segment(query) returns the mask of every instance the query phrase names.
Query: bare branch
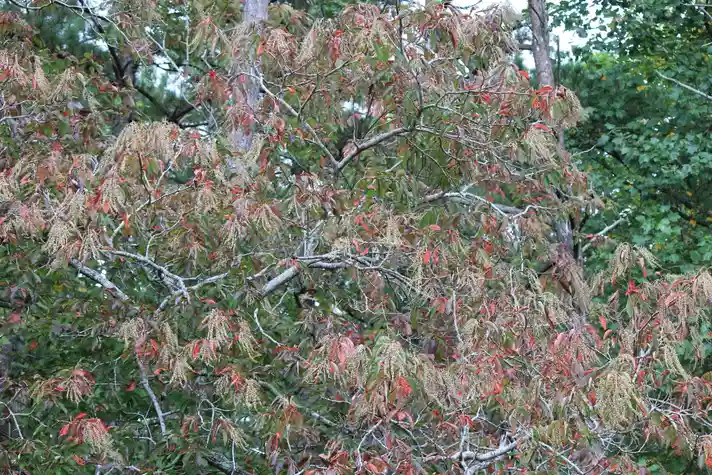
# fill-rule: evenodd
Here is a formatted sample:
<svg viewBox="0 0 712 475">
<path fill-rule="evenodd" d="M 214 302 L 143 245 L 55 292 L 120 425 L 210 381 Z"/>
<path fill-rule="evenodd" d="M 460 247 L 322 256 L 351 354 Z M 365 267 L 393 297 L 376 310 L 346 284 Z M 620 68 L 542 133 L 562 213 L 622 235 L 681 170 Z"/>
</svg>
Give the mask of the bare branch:
<svg viewBox="0 0 712 475">
<path fill-rule="evenodd" d="M 375 136 L 359 144 L 355 144 L 356 149 L 347 155 L 340 161 L 336 163 L 336 170 L 339 171 L 343 169 L 354 157 L 390 138 L 410 132 L 410 129 L 403 127 L 397 128 Z"/>
<path fill-rule="evenodd" d="M 129 297 L 103 274 L 95 270 L 90 268 L 79 261 L 75 259 L 71 259 L 70 264 L 78 270 L 83 275 L 98 283 L 111 294 L 122 301 L 128 301 Z"/>
<path fill-rule="evenodd" d="M 594 235 L 591 240 L 582 247 L 582 252 L 584 252 L 591 247 L 593 240 L 597 237 L 603 236 L 616 227 L 622 223 L 627 221 L 627 217 L 621 217 Z"/>
<path fill-rule="evenodd" d="M 145 369 L 137 353 L 136 358 L 140 374 L 140 380 L 142 385 L 147 392 L 152 402 L 157 415 L 160 427 L 161 433 L 164 437 L 166 432 L 166 427 L 164 418 L 164 414 L 161 408 L 157 398 L 155 394 L 150 386 Z"/>
<path fill-rule="evenodd" d="M 555 454 L 573 468 L 576 473 L 582 475 L 587 473 L 580 468 L 572 461 L 561 453 L 556 451 L 555 449 L 547 444 L 542 442 L 538 442 L 540 445 Z"/>
<path fill-rule="evenodd" d="M 465 475 L 473 475 L 483 470 L 496 460 L 509 452 L 517 448 L 519 444 L 529 437 L 524 436 L 507 444 L 501 444 L 499 448 L 483 453 L 479 453 L 468 451 L 455 454 L 452 458 L 456 460 L 460 460 L 465 471 Z M 467 466 L 466 462 L 476 461 L 477 462 Z"/>
<path fill-rule="evenodd" d="M 9 405 L 7 403 L 0 401 L 0 404 L 3 404 L 6 408 L 9 414 L 9 415 L 12 419 L 16 429 L 18 436 L 20 440 L 24 440 L 24 436 L 23 435 L 20 427 L 17 420 L 16 415 L 11 409 Z"/>
<path fill-rule="evenodd" d="M 441 199 L 451 199 L 460 201 L 464 203 L 472 203 L 476 201 L 480 202 L 489 206 L 501 215 L 506 216 L 513 214 L 523 214 L 533 205 L 528 206 L 525 210 L 507 205 L 493 203 L 486 199 L 477 195 L 465 191 L 449 192 L 442 191 L 428 195 L 422 200 L 423 203 L 427 203 Z"/>
<path fill-rule="evenodd" d="M 706 94 L 706 93 L 686 84 L 685 84 L 678 80 L 674 78 L 665 75 L 658 71 L 655 71 L 657 75 L 666 80 L 674 83 L 683 88 L 684 88 L 701 96 L 708 100 L 712 101 L 712 95 Z"/>
</svg>

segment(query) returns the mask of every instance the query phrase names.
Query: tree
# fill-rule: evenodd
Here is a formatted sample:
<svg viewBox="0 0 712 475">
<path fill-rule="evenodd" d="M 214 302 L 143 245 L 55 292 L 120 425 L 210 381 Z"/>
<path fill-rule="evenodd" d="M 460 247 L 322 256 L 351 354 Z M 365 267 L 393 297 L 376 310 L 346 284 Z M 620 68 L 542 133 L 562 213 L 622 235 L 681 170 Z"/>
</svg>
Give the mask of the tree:
<svg viewBox="0 0 712 475">
<path fill-rule="evenodd" d="M 618 2 L 599 1 L 595 2 L 562 2 L 552 16 L 570 29 L 586 27 L 587 7 L 592 6 L 602 25 L 602 31 L 591 31 L 587 45 L 579 50 L 576 63 L 563 68 L 564 82 L 576 91 L 587 112 L 587 119 L 569 132 L 567 139 L 573 153 L 590 168 L 593 181 L 598 189 L 605 190 L 609 205 L 604 213 L 591 218 L 589 230 L 594 233 L 614 223 L 615 227 L 609 230 L 612 239 L 631 242 L 657 250 L 665 267 L 675 272 L 688 272 L 707 261 L 711 255 L 709 228 L 712 218 L 708 194 L 712 147 L 709 130 L 709 115 L 712 110 L 712 99 L 709 95 L 709 79 L 712 69 L 709 63 L 710 43 L 712 39 L 712 16 L 709 9 L 675 2 Z"/>
<path fill-rule="evenodd" d="M 672 447 L 688 460 L 712 463 L 706 406 L 710 377 L 704 365 L 709 331 L 704 315 L 712 294 L 712 276 L 705 271 L 671 280 L 654 272 L 656 260 L 647 249 L 621 244 L 603 275 L 591 276 L 551 235 L 565 207 L 592 209 L 586 178 L 561 152 L 553 132 L 575 123 L 579 112 L 576 97 L 548 85 L 532 91 L 527 73 L 512 65 L 514 13 L 500 6 L 467 15 L 437 3 L 398 11 L 361 4 L 347 7 L 333 20 L 317 20 L 284 6 L 274 7 L 260 29 L 239 28 L 235 16 L 207 14 L 212 7 L 155 4 L 128 20 L 121 4 L 101 20 L 134 49 L 159 26 L 182 16 L 191 27 L 180 42 L 211 67 L 203 77 L 186 78 L 211 126 L 196 129 L 130 112 L 137 107 L 123 100 L 130 84 L 110 85 L 91 58 L 62 57 L 33 41 L 32 11 L 3 13 L 0 79 L 3 83 L 0 254 L 3 311 L 2 438 L 4 468 L 20 473 L 195 472 L 250 473 L 420 473 L 456 469 L 470 475 L 489 468 L 572 472 L 631 471 L 638 468 L 633 454 L 643 446 Z M 251 138 L 249 150 L 233 149 L 229 136 L 236 128 Z M 83 4 L 56 4 L 78 15 L 89 13 Z M 121 51 L 136 64 L 144 60 L 143 49 Z M 257 83 L 259 99 L 252 108 L 245 91 Z M 692 356 L 698 365 L 682 367 L 678 353 Z M 482 66 L 474 75 L 467 66 L 473 58 Z"/>
</svg>

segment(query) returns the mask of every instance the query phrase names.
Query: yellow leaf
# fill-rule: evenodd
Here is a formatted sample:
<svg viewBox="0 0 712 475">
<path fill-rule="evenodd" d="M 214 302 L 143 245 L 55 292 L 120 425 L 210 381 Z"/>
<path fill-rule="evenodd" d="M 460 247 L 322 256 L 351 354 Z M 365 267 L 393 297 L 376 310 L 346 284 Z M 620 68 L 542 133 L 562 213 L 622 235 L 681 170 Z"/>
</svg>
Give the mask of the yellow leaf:
<svg viewBox="0 0 712 475">
<path fill-rule="evenodd" d="M 686 194 L 691 197 L 692 196 L 692 192 L 688 191 Z"/>
<path fill-rule="evenodd" d="M 690 219 L 689 222 L 694 228 L 697 224 L 695 220 L 694 219 Z"/>
<path fill-rule="evenodd" d="M 606 76 L 604 74 L 602 77 L 601 75 L 601 80 L 604 81 L 606 80 Z"/>
<path fill-rule="evenodd" d="M 637 87 L 636 86 L 636 90 L 640 92 L 641 91 L 642 91 L 647 88 L 647 85 L 641 85 Z"/>
</svg>

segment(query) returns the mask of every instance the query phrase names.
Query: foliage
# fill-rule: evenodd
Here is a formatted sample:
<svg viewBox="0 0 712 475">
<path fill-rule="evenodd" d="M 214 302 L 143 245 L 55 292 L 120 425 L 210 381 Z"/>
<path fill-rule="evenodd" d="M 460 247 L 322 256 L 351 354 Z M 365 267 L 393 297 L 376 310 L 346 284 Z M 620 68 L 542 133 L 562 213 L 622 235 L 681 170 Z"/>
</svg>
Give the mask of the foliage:
<svg viewBox="0 0 712 475">
<path fill-rule="evenodd" d="M 33 39 L 36 10 L 5 12 L 0 18 L 2 95 L 0 202 L 3 364 L 1 386 L 3 468 L 15 473 L 210 473 L 429 473 L 457 468 L 470 475 L 486 469 L 562 472 L 636 471 L 640 447 L 672 447 L 689 466 L 712 464 L 707 412 L 711 377 L 706 368 L 712 276 L 707 272 L 667 278 L 654 272 L 658 261 L 646 248 L 621 244 L 611 255 L 607 272 L 592 277 L 567 251 L 552 243 L 552 224 L 573 209 L 595 209 L 586 178 L 560 149 L 552 131 L 575 124 L 581 110 L 577 98 L 564 88 L 531 89 L 527 74 L 512 64 L 514 13 L 500 6 L 465 15 L 436 3 L 399 12 L 367 5 L 347 6 L 334 20 L 314 19 L 283 4 L 272 8 L 266 26 L 257 31 L 240 23 L 237 5 L 130 2 L 99 14 L 80 3 L 53 5 L 89 19 L 108 48 L 109 70 L 92 57 L 65 56 Z M 141 86 L 140 77 L 160 61 L 184 76 L 173 99 L 205 123 L 187 124 Z M 257 79 L 262 95 L 257 108 L 247 107 L 245 86 Z M 237 129 L 252 137 L 250 150 L 235 149 L 231 134 Z M 205 75 L 191 74 L 193 61 L 206 63 Z M 155 98 L 154 108 L 145 112 L 139 98 Z M 465 65 L 474 59 L 483 67 L 473 76 Z M 161 29 L 182 19 L 190 28 Z"/>
<path fill-rule="evenodd" d="M 607 191 L 607 212 L 591 220 L 588 228 L 593 232 L 617 221 L 621 214 L 627 215 L 623 223 L 610 232 L 611 237 L 657 250 L 664 266 L 674 272 L 688 272 L 712 258 L 712 243 L 709 230 L 712 225 L 712 204 L 708 192 L 712 167 L 712 140 L 709 127 L 712 100 L 703 93 L 709 89 L 712 72 L 709 55 L 712 50 L 712 15 L 706 10 L 675 1 L 637 1 L 628 2 L 561 2 L 555 13 L 560 22 L 573 29 L 583 28 L 588 7 L 593 7 L 601 28 L 592 32 L 587 45 L 578 52 L 578 62 L 563 69 L 563 82 L 575 90 L 587 112 L 587 119 L 569 132 L 567 139 L 570 147 L 590 169 L 596 189 Z"/>
</svg>

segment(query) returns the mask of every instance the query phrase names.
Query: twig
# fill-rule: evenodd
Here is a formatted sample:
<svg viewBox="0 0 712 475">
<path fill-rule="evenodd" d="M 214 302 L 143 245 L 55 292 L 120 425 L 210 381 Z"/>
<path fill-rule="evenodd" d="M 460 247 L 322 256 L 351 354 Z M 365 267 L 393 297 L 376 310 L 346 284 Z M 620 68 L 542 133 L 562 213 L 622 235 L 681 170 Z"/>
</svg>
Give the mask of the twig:
<svg viewBox="0 0 712 475">
<path fill-rule="evenodd" d="M 150 198 L 146 201 L 139 205 L 133 213 L 126 216 L 126 219 L 121 221 L 114 230 L 109 240 L 112 246 L 114 239 L 123 228 L 127 219 L 131 217 L 132 214 L 136 214 L 142 210 L 147 206 L 155 204 L 163 199 L 171 196 L 181 192 L 192 188 L 189 186 L 183 186 L 162 195 L 154 199 Z"/>
<path fill-rule="evenodd" d="M 16 418 L 15 414 L 7 403 L 0 401 L 0 403 L 4 405 L 7 409 L 11 418 L 12 418 L 20 440 L 24 440 L 24 438 L 20 427 Z"/>
<path fill-rule="evenodd" d="M 452 296 L 452 306 L 453 321 L 458 341 L 462 346 L 464 343 L 458 327 L 457 316 L 456 309 L 457 311 L 457 305 L 456 294 L 453 289 Z"/>
<path fill-rule="evenodd" d="M 362 466 L 362 461 L 360 451 L 361 447 L 368 437 L 380 426 L 384 419 L 381 419 L 368 430 L 362 438 L 359 443 L 356 449 L 356 466 L 357 470 L 361 470 Z"/>
<path fill-rule="evenodd" d="M 708 100 L 712 101 L 712 95 L 707 94 L 693 87 L 683 83 L 677 79 L 667 76 L 663 74 L 656 70 L 657 75 L 664 79 L 672 82 L 683 88 L 684 88 L 701 96 Z"/>
<path fill-rule="evenodd" d="M 598 233 L 594 234 L 590 241 L 582 247 L 582 252 L 584 252 L 591 247 L 594 238 L 602 236 L 606 234 L 617 226 L 626 221 L 627 221 L 627 217 L 622 217 L 617 220 L 600 231 Z"/>
<path fill-rule="evenodd" d="M 259 80 L 260 86 L 266 94 L 285 108 L 289 114 L 296 118 L 300 118 L 300 113 L 296 110 L 288 103 L 286 101 L 275 94 L 267 87 L 262 76 L 247 74 Z M 315 142 L 325 153 L 333 164 L 337 164 L 337 161 L 331 152 L 322 141 L 316 131 L 306 121 L 302 121 L 302 125 L 310 134 L 313 138 Z"/>
<path fill-rule="evenodd" d="M 157 398 L 150 386 L 145 369 L 137 353 L 136 356 L 136 360 L 138 365 L 140 376 L 141 383 L 144 388 L 147 392 L 152 402 L 157 415 L 162 435 L 165 436 L 166 431 L 166 427 L 164 418 L 164 414 L 161 408 Z"/>
<path fill-rule="evenodd" d="M 310 417 L 319 421 L 329 426 L 334 427 L 338 425 L 329 419 L 314 411 L 309 412 Z M 266 387 L 274 394 L 277 399 L 284 400 L 285 396 L 270 383 L 265 381 L 260 381 L 261 385 Z M 293 404 L 298 408 L 303 409 L 308 409 L 296 403 Z"/>
<path fill-rule="evenodd" d="M 549 450 L 564 461 L 573 468 L 576 473 L 583 475 L 587 473 L 582 470 L 572 461 L 561 453 L 556 451 L 555 449 L 547 444 L 542 442 L 538 442 L 541 446 Z"/>
<path fill-rule="evenodd" d="M 259 330 L 262 334 L 264 336 L 277 346 L 282 346 L 281 344 L 268 334 L 265 332 L 261 325 L 259 321 L 258 316 L 259 309 L 255 308 L 253 315 L 254 320 Z"/>
</svg>

